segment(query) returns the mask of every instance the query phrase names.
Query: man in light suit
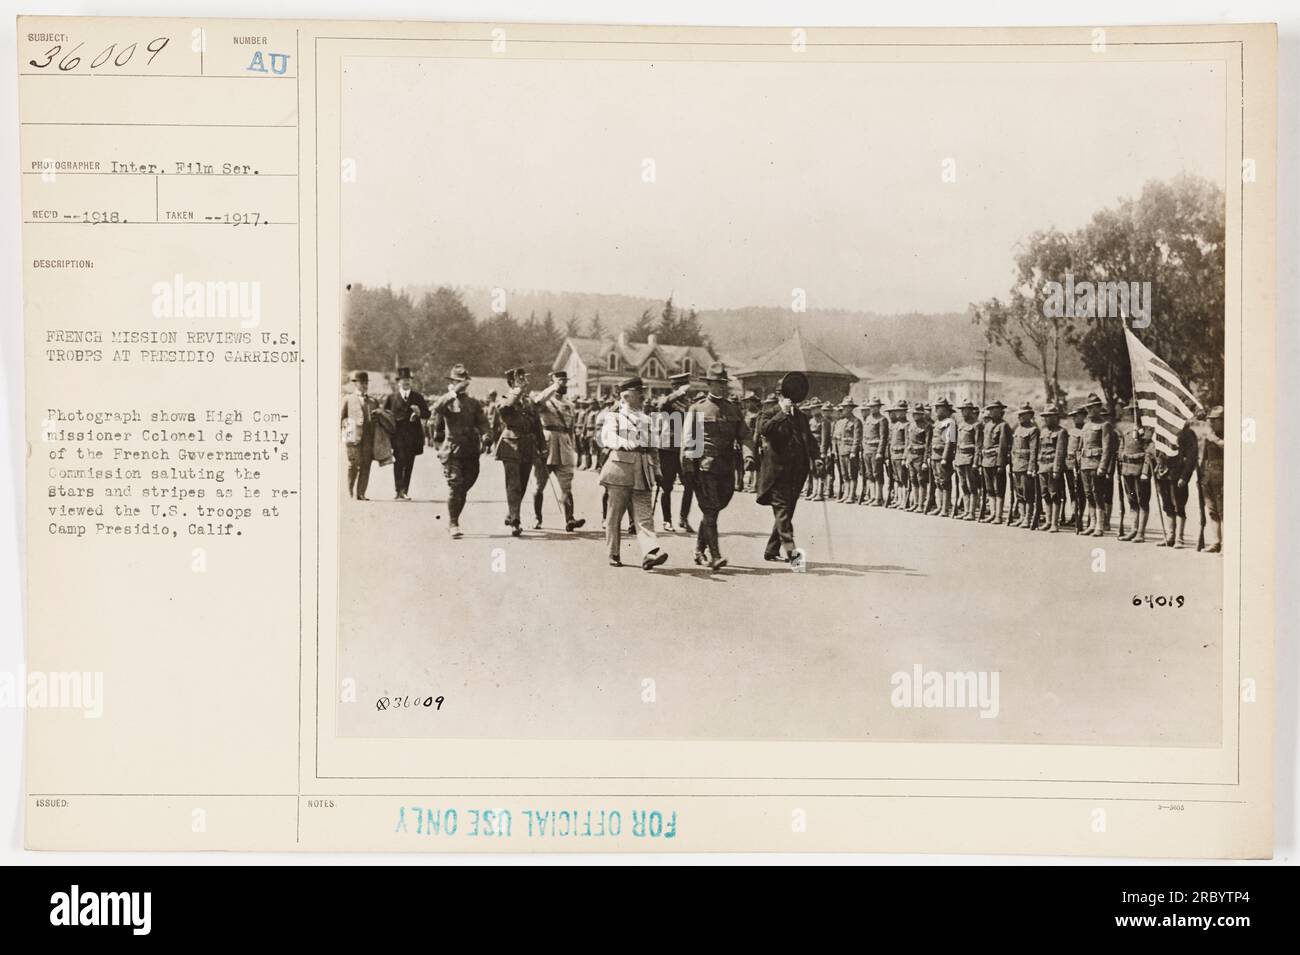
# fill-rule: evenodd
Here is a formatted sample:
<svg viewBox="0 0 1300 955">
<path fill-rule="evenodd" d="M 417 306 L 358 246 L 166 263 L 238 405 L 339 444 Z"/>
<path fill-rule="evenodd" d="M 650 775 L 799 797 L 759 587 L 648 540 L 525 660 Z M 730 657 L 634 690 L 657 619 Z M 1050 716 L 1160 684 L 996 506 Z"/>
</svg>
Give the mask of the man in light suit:
<svg viewBox="0 0 1300 955">
<path fill-rule="evenodd" d="M 600 472 L 600 482 L 607 490 L 609 505 L 606 533 L 610 566 L 621 567 L 621 524 L 624 511 L 628 512 L 636 527 L 636 535 L 643 554 L 642 568 L 651 570 L 667 561 L 667 554 L 659 548 L 654 528 L 651 492 L 661 478 L 650 417 L 643 411 L 644 385 L 638 376 L 619 383 L 620 403 L 604 415 L 599 436 L 601 447 L 609 454 Z"/>
</svg>

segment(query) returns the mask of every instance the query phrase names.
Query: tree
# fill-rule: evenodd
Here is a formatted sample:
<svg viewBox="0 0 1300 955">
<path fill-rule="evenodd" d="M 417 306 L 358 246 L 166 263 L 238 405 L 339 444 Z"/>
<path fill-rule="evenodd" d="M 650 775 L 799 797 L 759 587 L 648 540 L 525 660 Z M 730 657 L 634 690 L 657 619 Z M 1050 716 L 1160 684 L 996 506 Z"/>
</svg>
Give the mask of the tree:
<svg viewBox="0 0 1300 955">
<path fill-rule="evenodd" d="M 589 323 L 588 337 L 602 340 L 606 337 L 607 332 L 603 323 L 597 310 L 593 315 Z"/>
<path fill-rule="evenodd" d="M 1094 282 L 1150 283 L 1149 311 L 1133 332 L 1179 376 L 1207 405 L 1222 401 L 1224 378 L 1225 203 L 1222 191 L 1214 184 L 1192 175 L 1181 175 L 1170 182 L 1147 182 L 1138 200 L 1123 200 L 1116 208 L 1099 211 L 1078 234 L 1079 259 L 1075 276 Z M 1085 366 L 1114 403 L 1131 398 L 1131 373 L 1121 320 L 1093 319 L 1072 328 L 1070 339 Z"/>
<path fill-rule="evenodd" d="M 645 309 L 627 334 L 629 341 L 642 342 L 648 340 L 648 336 L 654 332 L 655 325 L 649 309 Z"/>
<path fill-rule="evenodd" d="M 564 334 L 565 338 L 581 337 L 579 320 L 576 314 L 572 314 L 566 321 L 564 329 Z"/>
<path fill-rule="evenodd" d="M 971 303 L 970 312 L 973 323 L 983 326 L 987 342 L 1007 349 L 1020 363 L 1033 368 L 1042 379 L 1046 400 L 1056 402 L 1064 398 L 1059 379 L 1062 350 L 1067 347 L 1069 329 L 1073 320 L 1046 307 L 1049 282 L 1062 282 L 1072 267 L 1075 253 L 1072 240 L 1056 229 L 1034 232 L 1021 246 L 1015 260 L 1015 281 L 1005 302 L 994 297 L 982 304 Z"/>
</svg>

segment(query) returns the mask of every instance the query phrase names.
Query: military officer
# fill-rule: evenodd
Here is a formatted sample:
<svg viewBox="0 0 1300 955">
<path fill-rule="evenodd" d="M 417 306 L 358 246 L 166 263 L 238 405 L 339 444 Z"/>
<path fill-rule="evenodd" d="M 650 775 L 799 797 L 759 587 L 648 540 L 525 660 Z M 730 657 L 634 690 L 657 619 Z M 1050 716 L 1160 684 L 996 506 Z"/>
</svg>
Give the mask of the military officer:
<svg viewBox="0 0 1300 955">
<path fill-rule="evenodd" d="M 1199 490 L 1202 497 L 1210 533 L 1207 537 L 1206 553 L 1218 553 L 1222 551 L 1223 529 L 1223 499 L 1224 477 L 1223 461 L 1224 443 L 1224 408 L 1216 405 L 1206 417 L 1211 432 L 1202 438 L 1199 451 L 1197 471 Z"/>
<path fill-rule="evenodd" d="M 659 458 L 656 453 L 651 420 L 644 410 L 644 384 L 638 376 L 620 382 L 618 406 L 609 409 L 602 420 L 600 441 L 607 454 L 600 473 L 600 482 L 607 490 L 610 512 L 605 526 L 610 566 L 621 567 L 621 551 L 622 515 L 628 514 L 643 555 L 642 569 L 651 570 L 667 561 L 667 554 L 659 547 L 654 529 L 651 494 L 658 481 Z"/>
<path fill-rule="evenodd" d="M 507 523 L 512 529 L 512 536 L 522 536 L 520 509 L 530 475 L 544 441 L 536 408 L 528 392 L 528 375 L 526 369 L 520 367 L 507 370 L 504 375 L 510 390 L 499 400 L 496 410 L 499 432 L 496 442 L 494 457 L 503 464 L 508 510 Z"/>
<path fill-rule="evenodd" d="M 431 413 L 434 445 L 449 489 L 448 501 L 449 533 L 454 540 L 463 537 L 459 522 L 469 491 L 477 481 L 484 436 L 489 432 L 489 423 L 483 407 L 478 400 L 467 394 L 471 378 L 464 364 L 456 364 L 449 370 L 447 391 L 433 402 Z"/>
<path fill-rule="evenodd" d="M 342 401 L 340 419 L 348 462 L 348 486 L 350 495 L 359 501 L 368 500 L 366 493 L 374 452 L 374 440 L 376 424 L 373 415 L 379 406 L 376 400 L 368 394 L 368 372 L 358 371 L 352 374 L 353 391 L 345 395 Z"/>
<path fill-rule="evenodd" d="M 696 546 L 695 562 L 716 571 L 727 565 L 721 554 L 718 527 L 718 515 L 730 502 L 734 489 L 737 444 L 742 448 L 743 465 L 747 470 L 754 467 L 752 435 L 745 431 L 743 413 L 727 395 L 730 377 L 723 362 L 713 362 L 704 378 L 709 392 L 688 409 L 683 430 L 681 467 L 693 474 L 697 499 L 702 513 Z"/>
<path fill-rule="evenodd" d="M 889 410 L 890 417 L 889 436 L 890 489 L 894 495 L 893 507 L 901 509 L 906 506 L 910 480 L 907 465 L 907 423 L 908 401 L 900 399 Z"/>
<path fill-rule="evenodd" d="M 1043 425 L 1039 430 L 1036 468 L 1037 474 L 1037 499 L 1047 511 L 1044 529 L 1050 533 L 1058 533 L 1064 506 L 1064 493 L 1069 435 L 1060 425 L 1061 407 L 1050 402 L 1042 408 Z"/>
<path fill-rule="evenodd" d="M 992 505 L 987 516 L 982 519 L 982 523 L 1002 523 L 1007 481 L 1007 467 L 1010 462 L 1011 442 L 1011 430 L 1009 424 L 1004 420 L 1005 406 L 1001 401 L 996 400 L 985 407 L 988 419 L 983 428 L 979 459 L 984 478 L 985 495 Z"/>
<path fill-rule="evenodd" d="M 679 530 L 685 533 L 693 533 L 689 518 L 694 492 L 694 474 L 681 466 L 682 429 L 686 412 L 692 403 L 690 393 L 691 374 L 686 371 L 669 376 L 673 390 L 654 404 L 656 426 L 660 476 L 660 503 L 664 532 L 673 533 Z M 675 482 L 681 482 L 682 493 L 677 526 L 672 523 L 672 491 Z"/>
<path fill-rule="evenodd" d="M 585 519 L 575 518 L 572 488 L 573 471 L 577 461 L 575 434 L 577 414 L 574 406 L 567 398 L 568 376 L 565 370 L 551 372 L 549 387 L 531 396 L 536 406 L 544 440 L 539 449 L 538 459 L 542 465 L 541 483 L 534 494 L 534 504 L 539 526 L 544 487 L 552 474 L 560 487 L 566 531 L 571 533 L 585 525 Z"/>
<path fill-rule="evenodd" d="M 841 477 L 839 492 L 837 502 L 852 502 L 856 495 L 859 476 L 859 461 L 862 445 L 862 422 L 854 415 L 855 403 L 851 397 L 846 395 L 838 407 L 838 416 L 832 426 L 832 448 L 838 462 Z"/>
</svg>

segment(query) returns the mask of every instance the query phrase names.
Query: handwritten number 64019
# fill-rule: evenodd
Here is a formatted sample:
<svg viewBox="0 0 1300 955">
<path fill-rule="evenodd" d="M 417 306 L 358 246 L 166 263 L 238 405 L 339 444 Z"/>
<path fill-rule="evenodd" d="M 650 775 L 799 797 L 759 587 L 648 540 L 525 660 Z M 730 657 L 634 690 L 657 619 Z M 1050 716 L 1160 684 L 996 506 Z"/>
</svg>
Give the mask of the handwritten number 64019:
<svg viewBox="0 0 1300 955">
<path fill-rule="evenodd" d="M 115 42 L 96 55 L 89 65 L 90 70 L 99 68 L 111 60 L 114 66 L 119 67 L 127 66 L 137 52 L 138 42 L 133 42 L 117 52 Z M 57 69 L 64 72 L 75 70 L 82 61 L 82 57 L 77 55 L 77 51 L 84 45 L 84 41 L 67 51 L 57 63 Z M 40 69 L 48 68 L 62 52 L 62 45 L 55 45 L 45 52 L 44 61 L 35 59 L 29 61 L 30 66 Z M 145 66 L 151 65 L 154 59 L 169 43 L 169 37 L 158 37 L 146 44 L 145 48 L 150 54 Z"/>
</svg>

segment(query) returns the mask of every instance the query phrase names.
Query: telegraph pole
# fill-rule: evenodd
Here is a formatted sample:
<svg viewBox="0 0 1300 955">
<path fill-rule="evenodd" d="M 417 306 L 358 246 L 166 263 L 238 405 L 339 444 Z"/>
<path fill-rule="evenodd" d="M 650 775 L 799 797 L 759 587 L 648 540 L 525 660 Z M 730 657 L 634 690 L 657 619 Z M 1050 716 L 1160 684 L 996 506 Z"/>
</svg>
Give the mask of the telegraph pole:
<svg viewBox="0 0 1300 955">
<path fill-rule="evenodd" d="M 987 406 L 987 375 L 990 353 L 989 349 L 985 348 L 978 353 L 982 356 L 982 379 L 981 406 Z"/>
</svg>

